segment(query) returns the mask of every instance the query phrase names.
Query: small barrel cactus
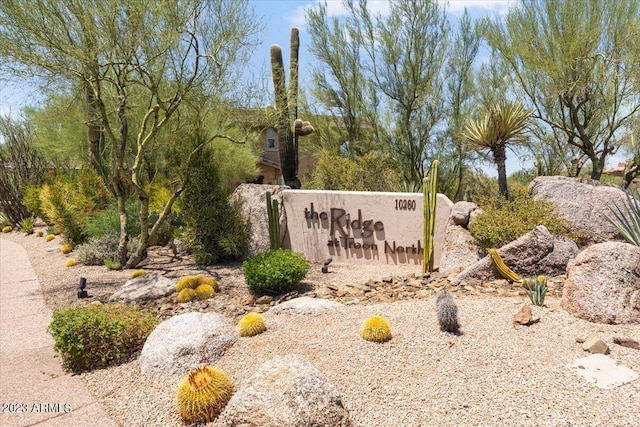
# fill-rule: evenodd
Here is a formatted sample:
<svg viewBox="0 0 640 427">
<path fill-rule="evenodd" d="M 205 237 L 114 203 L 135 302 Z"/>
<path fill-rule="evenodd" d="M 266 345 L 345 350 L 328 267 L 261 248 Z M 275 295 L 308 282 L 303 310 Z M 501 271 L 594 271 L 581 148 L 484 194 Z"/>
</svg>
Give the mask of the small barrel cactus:
<svg viewBox="0 0 640 427">
<path fill-rule="evenodd" d="M 66 261 L 65 266 L 67 267 L 71 267 L 76 265 L 79 263 L 74 259 L 70 258 Z"/>
<path fill-rule="evenodd" d="M 215 292 L 219 292 L 220 290 L 220 286 L 218 282 L 215 278 L 209 277 L 205 278 L 203 278 L 200 285 L 208 285 L 212 287 Z"/>
<path fill-rule="evenodd" d="M 4 233 L 8 233 L 12 231 L 13 230 L 11 226 L 8 225 L 4 227 L 3 226 L 2 231 Z"/>
<path fill-rule="evenodd" d="M 258 313 L 253 312 L 247 314 L 239 321 L 238 326 L 238 331 L 240 336 L 245 337 L 249 337 L 257 335 L 265 331 L 266 329 L 266 323 L 264 317 Z"/>
<path fill-rule="evenodd" d="M 67 243 L 62 244 L 60 249 L 63 254 L 68 254 L 73 251 L 73 244 L 69 242 L 65 242 Z"/>
<path fill-rule="evenodd" d="M 132 279 L 142 276 L 144 276 L 148 273 L 143 269 L 138 269 L 134 271 L 132 275 Z"/>
<path fill-rule="evenodd" d="M 55 239 L 55 235 L 53 234 L 49 234 L 45 237 L 45 241 L 48 242 L 53 241 L 51 240 Z"/>
<path fill-rule="evenodd" d="M 208 366 L 203 366 L 190 371 L 187 375 L 179 384 L 176 396 L 176 403 L 179 414 L 186 423 L 204 423 L 212 421 L 220 414 L 230 399 L 233 393 L 233 383 L 231 379 L 224 371 Z"/>
<path fill-rule="evenodd" d="M 179 303 L 187 303 L 192 301 L 197 298 L 196 297 L 196 291 L 190 288 L 185 288 L 180 291 L 177 296 L 176 301 Z"/>
<path fill-rule="evenodd" d="M 380 316 L 374 316 L 365 320 L 360 329 L 360 334 L 363 339 L 374 342 L 385 342 L 391 339 L 391 329 L 388 321 L 384 318 Z"/>
<path fill-rule="evenodd" d="M 206 300 L 211 298 L 215 296 L 215 291 L 212 286 L 205 284 L 201 284 L 194 290 L 196 294 L 196 298 L 199 300 Z"/>
<path fill-rule="evenodd" d="M 202 282 L 202 276 L 184 276 L 177 282 L 176 289 L 179 292 L 183 290 L 188 288 L 193 289 L 197 288 Z"/>
<path fill-rule="evenodd" d="M 456 302 L 452 294 L 444 288 L 438 294 L 436 300 L 436 311 L 440 329 L 445 332 L 458 333 L 460 326 L 458 320 L 458 310 Z"/>
<path fill-rule="evenodd" d="M 43 231 L 39 230 L 35 232 L 35 237 L 43 237 Z"/>
</svg>

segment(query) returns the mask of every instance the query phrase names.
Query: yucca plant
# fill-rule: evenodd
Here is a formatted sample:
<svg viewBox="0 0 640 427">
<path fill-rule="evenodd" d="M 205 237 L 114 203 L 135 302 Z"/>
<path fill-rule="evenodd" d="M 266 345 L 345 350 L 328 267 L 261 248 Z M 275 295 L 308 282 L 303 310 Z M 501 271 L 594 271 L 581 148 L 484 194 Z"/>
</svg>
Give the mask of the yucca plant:
<svg viewBox="0 0 640 427">
<path fill-rule="evenodd" d="M 29 217 L 21 220 L 18 223 L 19 226 L 24 233 L 28 235 L 32 234 L 34 232 L 34 228 L 35 220 L 33 217 Z"/>
<path fill-rule="evenodd" d="M 604 218 L 617 228 L 623 237 L 630 243 L 640 247 L 640 189 L 636 188 L 633 190 L 629 190 L 626 195 L 627 197 L 627 204 L 621 207 L 614 203 L 614 207 L 609 207 L 613 215 L 602 214 Z"/>
<path fill-rule="evenodd" d="M 525 291 L 529 297 L 533 305 L 540 306 L 544 305 L 544 300 L 548 289 L 547 284 L 547 280 L 545 276 L 541 275 L 534 278 L 527 278 L 522 281 L 522 285 Z"/>
<path fill-rule="evenodd" d="M 4 212 L 0 212 L 0 228 L 13 225 L 12 224 L 12 222 L 9 216 Z"/>
</svg>

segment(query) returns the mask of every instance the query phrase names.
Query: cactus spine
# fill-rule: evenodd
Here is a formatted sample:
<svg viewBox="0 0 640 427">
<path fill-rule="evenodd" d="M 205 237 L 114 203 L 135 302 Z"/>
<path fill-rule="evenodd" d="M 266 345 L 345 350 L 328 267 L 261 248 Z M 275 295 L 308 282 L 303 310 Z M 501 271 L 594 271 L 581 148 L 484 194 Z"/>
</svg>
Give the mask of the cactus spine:
<svg viewBox="0 0 640 427">
<path fill-rule="evenodd" d="M 458 320 L 458 310 L 457 305 L 453 296 L 449 291 L 442 289 L 438 294 L 436 300 L 436 311 L 439 324 L 441 331 L 453 333 L 458 333 L 460 326 Z"/>
<path fill-rule="evenodd" d="M 241 337 L 249 337 L 257 335 L 265 331 L 266 329 L 266 323 L 264 318 L 260 313 L 251 312 L 246 315 L 239 321 L 238 326 L 238 332 Z"/>
<path fill-rule="evenodd" d="M 423 183 L 424 224 L 423 229 L 425 248 L 423 252 L 423 256 L 422 273 L 431 272 L 434 268 L 434 239 L 435 225 L 436 209 L 437 187 L 437 182 L 438 160 L 434 160 L 431 167 L 430 178 L 424 177 Z"/>
<path fill-rule="evenodd" d="M 185 378 L 181 380 L 178 387 L 176 397 L 176 403 L 179 415 L 188 423 L 204 423 L 212 421 L 220 414 L 230 399 L 233 393 L 233 383 L 231 379 L 225 372 L 210 366 L 203 366 L 190 371 Z"/>
<path fill-rule="evenodd" d="M 268 227 L 270 243 L 270 248 L 273 250 L 280 249 L 280 227 L 279 216 L 278 201 L 274 200 L 272 201 L 270 192 L 266 192 L 267 211 L 268 221 Z"/>
<path fill-rule="evenodd" d="M 303 122 L 297 118 L 298 110 L 297 106 L 298 86 L 299 29 L 294 27 L 291 31 L 290 48 L 290 80 L 288 95 L 287 90 L 281 47 L 273 44 L 270 49 L 272 72 L 276 105 L 280 163 L 282 174 L 285 184 L 295 189 L 301 188 L 301 184 L 298 178 L 298 148 L 299 136 L 304 136 L 313 132 L 313 127 L 307 122 Z"/>
<path fill-rule="evenodd" d="M 544 300 L 548 289 L 547 284 L 547 280 L 545 276 L 541 275 L 537 277 L 525 279 L 522 281 L 522 285 L 525 291 L 529 297 L 533 305 L 540 306 L 544 305 Z"/>
<path fill-rule="evenodd" d="M 503 261 L 501 257 L 496 249 L 490 249 L 489 254 L 496 268 L 501 275 L 506 279 L 511 282 L 519 282 L 520 280 L 519 275 L 512 271 Z"/>
</svg>

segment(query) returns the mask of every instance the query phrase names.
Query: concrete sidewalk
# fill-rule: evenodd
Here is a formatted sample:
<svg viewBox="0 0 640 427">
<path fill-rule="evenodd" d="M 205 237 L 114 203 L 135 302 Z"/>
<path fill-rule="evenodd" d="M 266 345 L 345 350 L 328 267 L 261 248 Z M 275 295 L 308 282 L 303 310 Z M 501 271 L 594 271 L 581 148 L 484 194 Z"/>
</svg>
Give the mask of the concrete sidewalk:
<svg viewBox="0 0 640 427">
<path fill-rule="evenodd" d="M 46 331 L 52 316 L 52 311 L 45 303 L 38 279 L 29 261 L 26 251 L 20 245 L 0 238 L 0 405 L 0 426 L 87 427 L 116 427 L 116 423 L 108 417 L 98 402 L 93 398 L 80 378 L 62 370 L 60 359 L 54 358 L 53 339 Z"/>
</svg>

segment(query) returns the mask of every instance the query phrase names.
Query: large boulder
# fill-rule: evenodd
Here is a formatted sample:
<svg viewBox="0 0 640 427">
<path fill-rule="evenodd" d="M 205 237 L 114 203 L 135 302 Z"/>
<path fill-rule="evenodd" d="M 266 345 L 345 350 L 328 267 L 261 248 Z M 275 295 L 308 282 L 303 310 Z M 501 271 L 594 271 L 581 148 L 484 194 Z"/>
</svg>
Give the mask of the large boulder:
<svg viewBox="0 0 640 427">
<path fill-rule="evenodd" d="M 583 234 L 587 243 L 598 243 L 621 238 L 617 229 L 602 216 L 602 214 L 611 214 L 610 208 L 615 205 L 623 206 L 627 200 L 625 192 L 618 187 L 608 184 L 601 183 L 595 180 L 557 176 L 546 177 L 542 176 L 534 179 L 528 187 L 535 199 L 547 199 L 555 204 L 557 212 L 563 215 L 577 230 Z"/>
<path fill-rule="evenodd" d="M 466 229 L 468 226 L 470 220 L 471 214 L 479 208 L 475 203 L 463 201 L 459 201 L 454 204 L 451 211 L 450 218 L 450 222 L 456 225 L 461 226 Z"/>
<path fill-rule="evenodd" d="M 248 382 L 235 393 L 218 419 L 218 423 L 225 426 L 262 427 L 296 427 L 303 426 L 326 427 L 342 427 L 353 426 L 348 412 L 343 406 L 340 395 L 333 385 L 327 381 L 317 369 L 300 355 L 290 354 L 283 356 L 279 356 L 264 363 Z"/>
<path fill-rule="evenodd" d="M 640 323 L 640 247 L 621 242 L 606 242 L 587 247 L 573 260 L 569 264 L 567 268 L 567 277 L 563 289 L 562 306 L 570 313 L 575 316 L 591 322 L 614 324 L 627 323 Z"/>
<path fill-rule="evenodd" d="M 167 296 L 176 291 L 176 282 L 158 274 L 147 274 L 129 280 L 109 298 L 109 302 L 114 302 L 119 301 L 128 303 L 142 301 L 149 301 Z"/>
<path fill-rule="evenodd" d="M 214 364 L 224 353 L 237 339 L 238 335 L 234 327 L 229 323 L 225 317 L 217 313 L 207 313 L 191 312 L 175 316 L 159 324 L 146 340 L 140 355 L 139 362 L 142 374 L 163 374 L 180 375 L 203 364 Z"/>
<path fill-rule="evenodd" d="M 445 233 L 445 238 L 439 268 L 439 272 L 445 275 L 459 272 L 472 265 L 479 261 L 479 245 L 477 241 L 466 228 L 460 225 L 456 225 L 452 220 L 447 226 Z"/>
<path fill-rule="evenodd" d="M 498 252 L 507 266 L 522 277 L 544 275 L 553 277 L 565 273 L 567 263 L 579 253 L 579 249 L 575 243 L 567 238 L 550 234 L 546 227 L 541 225 L 536 227 L 530 232 L 500 248 Z M 490 257 L 487 256 L 464 270 L 451 281 L 455 284 L 463 282 L 474 284 L 501 278 Z"/>
<path fill-rule="evenodd" d="M 253 184 L 242 184 L 237 187 L 232 195 L 232 200 L 239 200 L 245 223 L 249 229 L 248 250 L 249 256 L 268 251 L 270 248 L 270 242 L 268 228 L 268 219 L 266 203 L 266 193 L 271 191 L 271 198 L 279 203 L 280 239 L 281 237 L 281 243 L 285 236 L 286 228 L 286 217 L 282 204 L 282 191 L 291 187 L 286 186 Z"/>
</svg>

